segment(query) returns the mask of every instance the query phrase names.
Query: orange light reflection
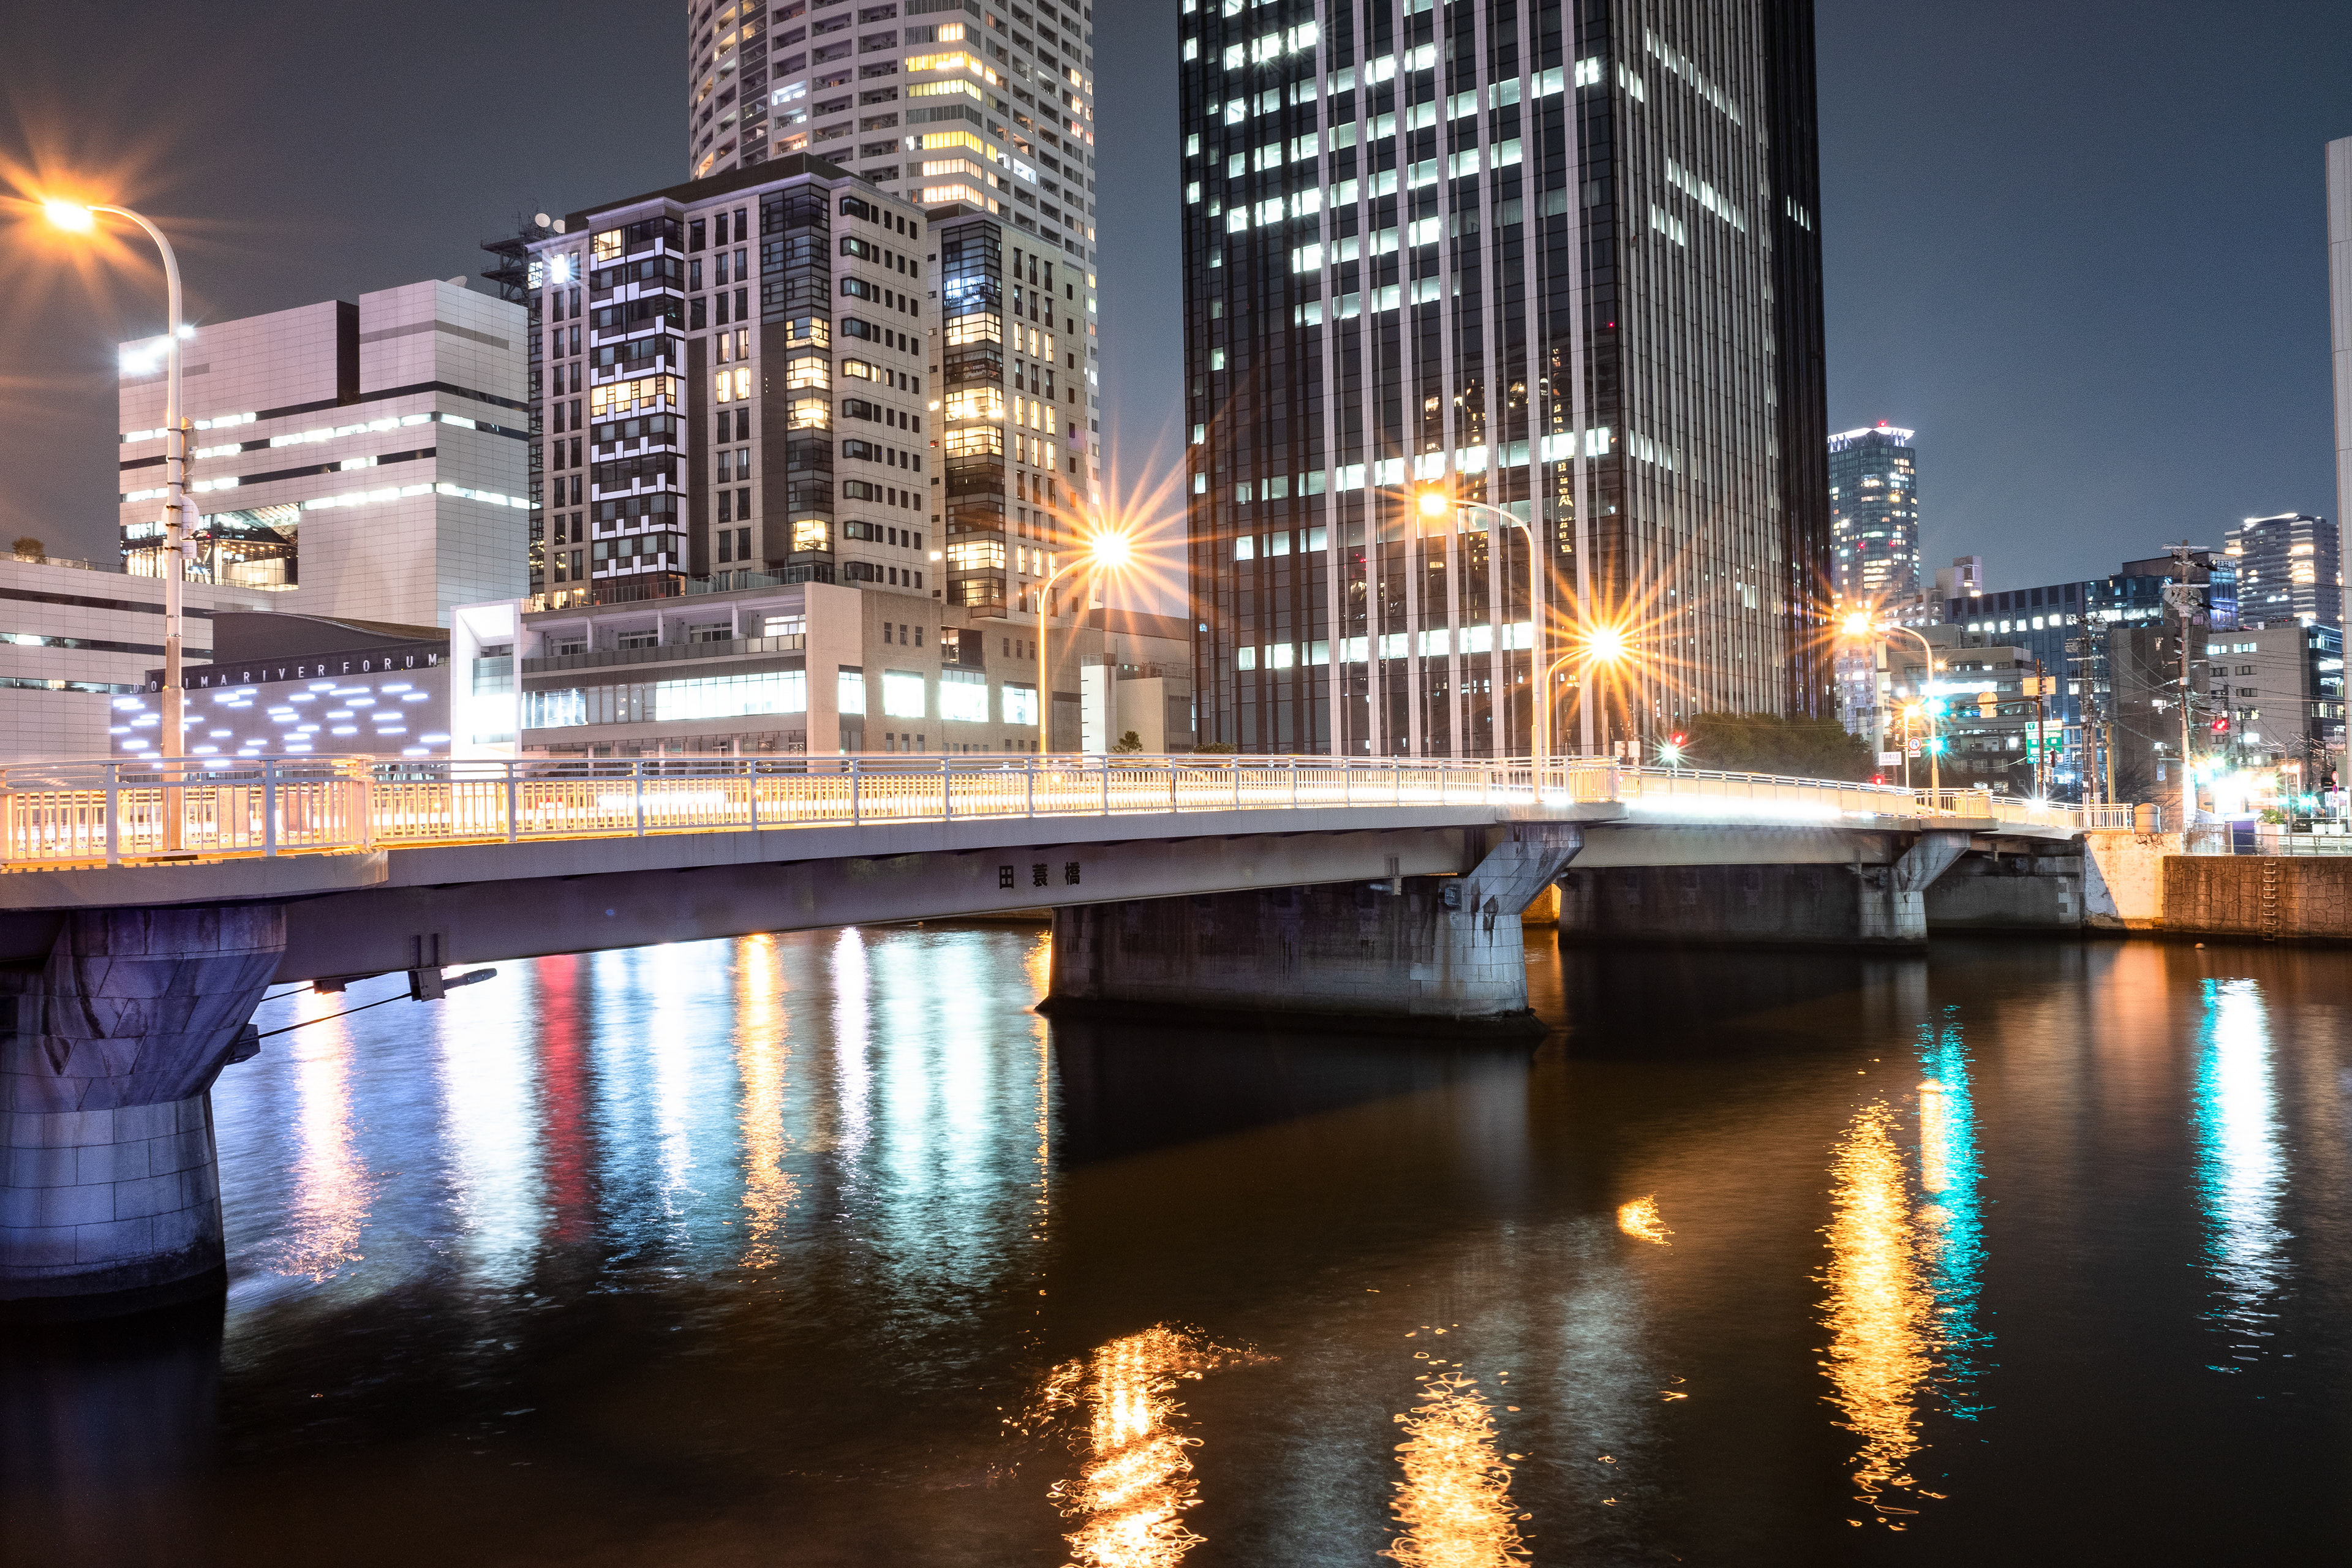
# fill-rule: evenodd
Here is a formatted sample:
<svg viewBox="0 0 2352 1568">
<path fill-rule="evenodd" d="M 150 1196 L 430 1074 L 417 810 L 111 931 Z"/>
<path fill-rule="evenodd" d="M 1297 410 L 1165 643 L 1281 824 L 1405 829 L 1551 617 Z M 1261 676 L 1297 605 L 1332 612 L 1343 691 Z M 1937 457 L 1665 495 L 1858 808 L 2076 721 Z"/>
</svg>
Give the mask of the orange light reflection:
<svg viewBox="0 0 2352 1568">
<path fill-rule="evenodd" d="M 1670 1245 L 1666 1238 L 1675 1234 L 1664 1226 L 1654 1195 L 1645 1195 L 1621 1205 L 1617 1212 L 1617 1226 L 1623 1234 L 1660 1245 Z"/>
<path fill-rule="evenodd" d="M 1405 1473 L 1391 1506 L 1403 1531 L 1379 1555 L 1417 1568 L 1500 1568 L 1529 1560 L 1508 1489 L 1513 1469 L 1498 1455 L 1492 1408 L 1472 1378 L 1457 1369 L 1430 1376 L 1420 1405 L 1395 1419 L 1405 1427 L 1405 1441 L 1396 1446 Z"/>
<path fill-rule="evenodd" d="M 783 1128 L 790 1053 L 785 1014 L 780 1003 L 784 984 L 772 938 L 762 934 L 745 938 L 739 946 L 736 968 L 738 1033 L 736 1057 L 742 1087 L 740 1106 L 744 1171 L 742 1203 L 750 1216 L 744 1244 L 743 1265 L 753 1268 L 774 1266 L 786 1221 L 797 1186 L 784 1164 L 790 1143 Z"/>
<path fill-rule="evenodd" d="M 1915 1511 L 1890 1502 L 1888 1495 L 1917 1485 L 1907 1466 L 1920 1444 L 1920 1394 L 1934 1370 L 1933 1293 L 1919 1267 L 1920 1233 L 1913 1216 L 1904 1159 L 1895 1139 L 1895 1116 L 1885 1105 L 1872 1105 L 1856 1114 L 1832 1161 L 1832 1219 L 1826 1231 L 1832 1261 L 1822 1280 L 1830 1289 L 1823 1314 L 1832 1337 L 1823 1366 L 1844 1426 L 1863 1440 L 1853 1468 L 1858 1498 L 1892 1529 L 1904 1529 L 1897 1517 Z"/>
<path fill-rule="evenodd" d="M 1182 1406 L 1170 1396 L 1179 1378 L 1197 1378 L 1212 1362 L 1214 1351 L 1162 1325 L 1100 1346 L 1089 1359 L 1058 1367 L 1048 1383 L 1043 1404 L 1049 1406 L 1083 1405 L 1088 1410 L 1087 1455 L 1076 1478 L 1055 1483 L 1049 1494 L 1065 1516 L 1084 1521 L 1066 1536 L 1077 1568 L 1170 1568 L 1203 1539 L 1185 1527 L 1181 1516 L 1200 1500 L 1187 1449 L 1199 1444 L 1179 1425 Z"/>
</svg>

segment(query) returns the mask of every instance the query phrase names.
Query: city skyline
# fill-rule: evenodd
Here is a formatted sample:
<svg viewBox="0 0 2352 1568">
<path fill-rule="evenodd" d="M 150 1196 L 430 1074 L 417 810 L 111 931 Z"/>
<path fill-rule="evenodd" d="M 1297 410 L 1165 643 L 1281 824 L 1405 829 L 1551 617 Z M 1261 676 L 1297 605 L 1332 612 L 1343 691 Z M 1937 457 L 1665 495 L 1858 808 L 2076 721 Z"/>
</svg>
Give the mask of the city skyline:
<svg viewBox="0 0 2352 1568">
<path fill-rule="evenodd" d="M 2210 544 L 2245 515 L 2333 510 L 2321 147 L 2347 129 L 2320 84 L 2332 37 L 2352 46 L 2352 18 L 2304 5 L 2273 8 L 2309 45 L 2292 52 L 2257 47 L 2255 27 L 2203 45 L 2152 16 L 2126 72 L 2087 68 L 2098 27 L 2048 26 L 2053 48 L 2022 63 L 1999 50 L 2000 12 L 1980 26 L 1921 16 L 1844 27 L 1859 10 L 1832 2 L 1820 8 L 1830 422 L 1838 429 L 1884 419 L 1931 430 L 1938 497 L 1923 554 L 1983 553 L 1997 583 L 2095 574 L 2105 562 L 2185 535 Z M 408 8 L 416 24 L 369 38 L 387 69 L 414 65 L 417 91 L 380 106 L 324 98 L 349 38 L 289 39 L 262 16 L 225 28 L 155 8 L 132 29 L 144 46 L 103 66 L 84 59 L 58 13 L 12 15 L 6 41 L 43 91 L 17 95 L 4 154 L 13 171 L 121 180 L 121 195 L 173 222 L 186 251 L 193 315 L 200 323 L 479 268 L 476 243 L 512 230 L 516 216 L 676 183 L 682 152 L 677 88 L 651 90 L 497 169 L 474 156 L 466 100 L 498 89 L 523 62 L 566 70 L 583 101 L 612 101 L 650 58 L 676 61 L 686 40 L 677 9 L 614 5 L 600 25 L 551 39 L 516 21 L 426 4 Z M 1120 327 L 1104 342 L 1105 442 L 1179 460 L 1181 414 L 1164 366 L 1180 339 L 1171 282 L 1179 191 L 1174 16 L 1138 8 L 1097 20 L 1097 71 L 1123 86 L 1101 104 L 1102 295 Z M 139 260 L 87 290 L 46 254 L 11 262 L 40 308 L 21 312 L 7 343 L 5 455 L 14 460 L 8 525 L 70 555 L 107 550 L 112 345 L 155 330 L 152 278 Z M 313 122 L 317 136 L 239 135 L 232 117 L 198 110 L 185 130 L 94 127 L 71 109 L 89 93 L 149 80 L 190 58 L 218 60 L 244 90 L 206 101 L 278 102 L 284 123 Z M 2152 115 L 2130 84 L 2190 67 L 2249 108 L 2228 125 L 2161 136 L 2183 163 L 2143 156 Z M 2095 437 L 2114 463 L 2090 473 L 2042 439 L 2037 421 L 2063 419 Z M 1932 47 L 1953 62 L 1949 86 L 1898 87 L 1877 65 Z M 1967 141 L 1986 81 L 2015 101 L 1991 144 Z M 2185 252 L 2149 238 L 2187 220 L 2194 200 L 2207 237 L 2263 233 L 2259 244 L 2209 239 Z M 2016 153 L 2043 129 L 2080 135 L 2063 172 Z M 454 67 L 434 42 L 434 21 L 471 29 L 479 44 Z M 2181 310 L 2184 292 L 2221 268 L 2231 279 L 2201 311 Z M 1933 170 L 1942 201 L 1918 203 L 1911 183 Z M 2139 325 L 2158 310 L 2176 312 L 2163 335 Z M 2074 527 L 2053 531 L 2036 494 Z"/>
</svg>

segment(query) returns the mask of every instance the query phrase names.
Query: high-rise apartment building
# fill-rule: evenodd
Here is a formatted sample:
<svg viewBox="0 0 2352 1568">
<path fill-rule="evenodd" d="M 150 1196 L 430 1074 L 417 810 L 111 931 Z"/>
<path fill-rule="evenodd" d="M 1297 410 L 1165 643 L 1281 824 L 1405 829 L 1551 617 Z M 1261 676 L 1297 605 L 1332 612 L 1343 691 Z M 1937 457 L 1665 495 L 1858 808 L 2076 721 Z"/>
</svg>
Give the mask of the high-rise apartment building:
<svg viewBox="0 0 2352 1568">
<path fill-rule="evenodd" d="M 1007 269 L 1017 251 L 1024 272 L 1051 266 L 1060 303 L 1027 357 L 1054 364 L 1063 407 L 1051 430 L 1059 444 L 1053 470 L 1092 506 L 1099 496 L 1099 370 L 1094 225 L 1094 76 L 1090 8 L 972 0 L 688 0 L 689 168 L 698 180 L 799 154 L 814 154 L 923 210 L 933 220 L 984 218 L 997 230 L 991 242 Z M 1044 286 L 1024 283 L 1032 302 Z M 982 231 L 959 225 L 967 240 Z"/>
<path fill-rule="evenodd" d="M 2238 621 L 2248 627 L 2316 624 L 2342 630 L 2343 597 L 2340 538 L 2337 525 L 2326 517 L 2292 513 L 2247 521 L 2226 535 L 2226 551 L 2236 564 Z"/>
<path fill-rule="evenodd" d="M 752 571 L 785 579 L 936 588 L 938 436 L 927 295 L 935 283 L 930 227 L 920 212 L 823 161 L 801 155 L 577 212 L 527 247 L 538 331 L 531 382 L 541 413 L 545 529 L 531 555 L 532 592 L 576 599 L 678 594 L 687 578 Z"/>
<path fill-rule="evenodd" d="M 1534 689 L 1549 689 L 1554 744 L 1570 750 L 1652 734 L 1699 710 L 1821 711 L 1830 701 L 1824 608 L 1829 565 L 1811 7 L 1801 0 L 1741 0 L 1702 10 L 1618 0 L 1572 7 L 1422 0 L 1181 0 L 1179 11 L 1191 479 L 1189 534 L 1202 740 L 1251 750 L 1475 755 L 1527 750 Z M 1626 633 L 1630 658 L 1603 664 L 1579 656 L 1579 633 L 1605 626 Z M 1421 511 L 1421 485 L 1500 509 Z M 1538 603 L 1529 605 L 1529 547 L 1539 552 Z"/>
<path fill-rule="evenodd" d="M 1915 432 L 1881 424 L 1831 436 L 1828 446 L 1832 575 L 1832 589 L 1839 608 L 1874 607 L 1916 595 L 1922 585 Z"/>
<path fill-rule="evenodd" d="M 434 280 L 196 328 L 184 349 L 184 406 L 192 424 L 190 483 L 202 517 L 187 565 L 188 580 L 246 595 L 266 595 L 282 611 L 415 626 L 446 625 L 453 605 L 520 589 L 532 513 L 528 484 L 527 311 L 453 281 Z M 160 339 L 122 344 L 120 365 L 121 524 L 125 564 L 133 574 L 158 575 L 162 552 L 163 362 Z"/>
</svg>

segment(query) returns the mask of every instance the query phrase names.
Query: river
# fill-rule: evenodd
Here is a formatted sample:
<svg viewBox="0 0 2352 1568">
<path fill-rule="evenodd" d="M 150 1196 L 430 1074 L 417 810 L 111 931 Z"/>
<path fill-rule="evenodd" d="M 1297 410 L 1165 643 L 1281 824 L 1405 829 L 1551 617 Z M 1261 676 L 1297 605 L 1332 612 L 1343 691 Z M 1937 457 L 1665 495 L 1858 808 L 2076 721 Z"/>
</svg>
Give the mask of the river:
<svg viewBox="0 0 2352 1568">
<path fill-rule="evenodd" d="M 1933 956 L 1569 951 L 1529 933 L 1531 992 L 1552 1033 L 1532 1047 L 1046 1023 L 1043 931 L 995 925 L 839 931 L 519 963 L 437 1005 L 398 1004 L 281 1034 L 215 1090 L 233 1278 L 226 1305 L 66 1331 L 12 1331 L 0 1355 L 0 1546 L 10 1562 L 1174 1565 L 2341 1561 L 2352 1538 L 2352 955 L 2282 948 L 1938 940 Z M 265 1004 L 266 1030 L 390 994 L 390 979 Z"/>
</svg>

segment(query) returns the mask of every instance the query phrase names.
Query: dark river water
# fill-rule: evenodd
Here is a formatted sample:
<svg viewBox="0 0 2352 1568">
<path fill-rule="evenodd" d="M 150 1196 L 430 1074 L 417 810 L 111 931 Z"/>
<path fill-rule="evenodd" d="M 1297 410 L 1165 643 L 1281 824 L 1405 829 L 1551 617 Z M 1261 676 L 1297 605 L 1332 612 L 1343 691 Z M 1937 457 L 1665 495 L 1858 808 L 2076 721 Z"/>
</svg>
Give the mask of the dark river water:
<svg viewBox="0 0 2352 1568">
<path fill-rule="evenodd" d="M 437 1005 L 402 1003 L 277 1037 L 215 1090 L 233 1281 L 226 1307 L 74 1332 L 12 1331 L 0 1354 L 0 1553 L 12 1563 L 1045 1564 L 2320 1562 L 2352 1559 L 2352 955 L 2281 949 L 1939 941 L 1933 957 L 1559 952 L 1530 933 L 1531 984 L 1552 1035 L 1534 1047 L 1048 1024 L 1031 1012 L 1045 970 L 1042 931 L 998 925 L 829 932 L 521 963 Z M 265 1029 L 389 993 L 383 981 L 266 1005 Z"/>
</svg>

